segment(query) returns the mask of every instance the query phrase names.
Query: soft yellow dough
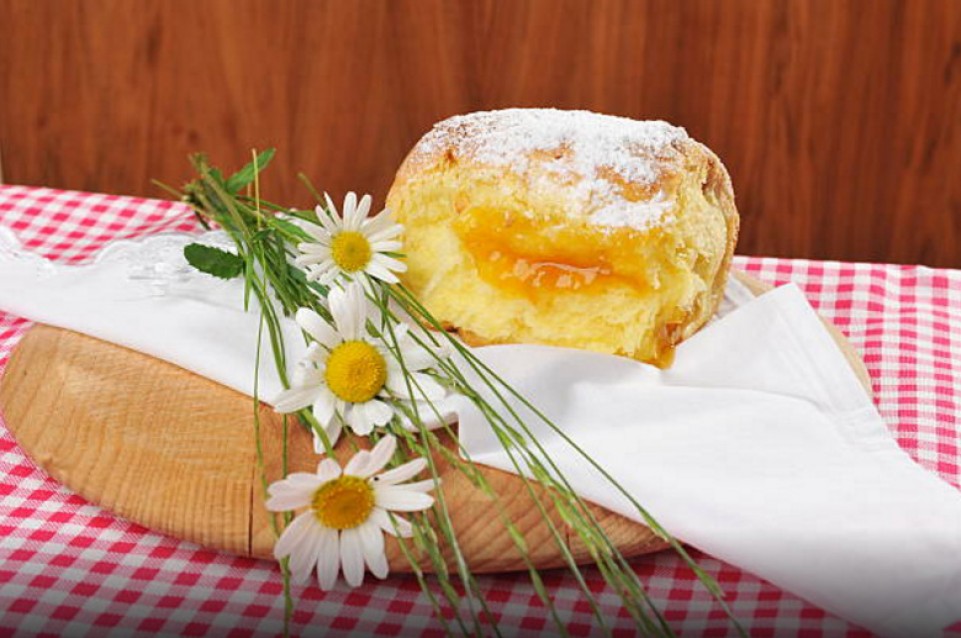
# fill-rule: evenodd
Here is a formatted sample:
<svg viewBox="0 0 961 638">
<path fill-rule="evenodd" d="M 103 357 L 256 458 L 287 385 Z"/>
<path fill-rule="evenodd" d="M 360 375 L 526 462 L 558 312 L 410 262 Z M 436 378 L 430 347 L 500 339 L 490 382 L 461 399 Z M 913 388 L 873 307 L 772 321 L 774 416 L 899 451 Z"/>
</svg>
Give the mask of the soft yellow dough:
<svg viewBox="0 0 961 638">
<path fill-rule="evenodd" d="M 669 364 L 675 345 L 692 334 L 712 316 L 722 296 L 739 221 L 728 174 L 714 153 L 679 129 L 662 122 L 642 122 L 579 111 L 516 109 L 458 116 L 437 124 L 412 150 L 400 168 L 387 199 L 388 210 L 403 227 L 408 269 L 403 280 L 437 318 L 458 331 L 469 343 L 544 343 L 622 355 L 661 365 Z"/>
</svg>

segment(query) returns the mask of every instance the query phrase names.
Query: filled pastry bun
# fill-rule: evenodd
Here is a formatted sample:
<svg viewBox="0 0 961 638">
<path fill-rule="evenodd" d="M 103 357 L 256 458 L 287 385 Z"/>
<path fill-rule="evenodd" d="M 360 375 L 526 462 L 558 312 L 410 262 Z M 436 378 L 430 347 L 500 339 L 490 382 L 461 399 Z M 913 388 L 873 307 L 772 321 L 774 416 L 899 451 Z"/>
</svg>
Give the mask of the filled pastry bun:
<svg viewBox="0 0 961 638">
<path fill-rule="evenodd" d="M 471 344 L 542 343 L 621 355 L 660 365 L 669 364 L 674 346 L 697 331 L 714 313 L 722 297 L 739 226 L 729 174 L 715 154 L 679 128 L 660 121 L 639 121 L 581 111 L 542 109 L 511 109 L 455 116 L 439 123 L 416 144 L 400 167 L 387 199 L 388 210 L 403 227 L 408 270 L 403 281 L 432 313 Z"/>
</svg>

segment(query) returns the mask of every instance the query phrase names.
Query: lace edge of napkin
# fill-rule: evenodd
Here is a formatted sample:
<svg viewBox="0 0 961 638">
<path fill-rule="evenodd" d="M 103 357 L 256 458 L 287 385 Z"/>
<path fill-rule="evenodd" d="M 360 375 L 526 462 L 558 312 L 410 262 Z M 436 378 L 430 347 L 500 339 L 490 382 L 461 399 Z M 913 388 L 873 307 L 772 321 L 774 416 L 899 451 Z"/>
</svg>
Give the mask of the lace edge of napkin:
<svg viewBox="0 0 961 638">
<path fill-rule="evenodd" d="M 57 266 L 53 261 L 34 253 L 27 251 L 12 229 L 0 225 L 0 264 L 15 262 L 33 270 L 38 279 L 45 279 L 57 273 Z"/>
<path fill-rule="evenodd" d="M 25 268 L 38 280 L 45 280 L 64 272 L 72 272 L 95 265 L 106 263 L 118 263 L 123 266 L 129 279 L 143 281 L 151 285 L 157 294 L 164 294 L 170 285 L 187 283 L 199 277 L 207 277 L 189 265 L 183 255 L 183 247 L 190 243 L 200 243 L 236 253 L 236 248 L 227 234 L 219 229 L 202 233 L 164 232 L 141 237 L 116 239 L 103 246 L 86 264 L 68 264 L 60 263 L 26 249 L 23 243 L 11 228 L 0 225 L 0 267 L 5 263 L 14 263 Z"/>
</svg>

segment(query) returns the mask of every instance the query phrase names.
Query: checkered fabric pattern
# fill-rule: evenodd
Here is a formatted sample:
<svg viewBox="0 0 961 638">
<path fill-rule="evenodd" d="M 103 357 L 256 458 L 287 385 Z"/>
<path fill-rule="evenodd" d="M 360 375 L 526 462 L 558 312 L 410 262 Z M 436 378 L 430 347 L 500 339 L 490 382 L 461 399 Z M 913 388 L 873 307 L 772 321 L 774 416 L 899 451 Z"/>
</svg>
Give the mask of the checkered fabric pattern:
<svg viewBox="0 0 961 638">
<path fill-rule="evenodd" d="M 86 634 L 275 635 L 282 631 L 284 608 L 281 577 L 275 564 L 220 554 L 154 532 L 118 518 L 64 489 L 28 460 L 0 420 L 0 634 L 67 636 Z M 844 331 L 867 363 L 880 411 L 900 444 L 917 462 L 958 487 L 961 475 L 961 272 L 920 267 L 740 257 L 734 265 L 771 283 L 798 282 L 820 313 Z M 197 228 L 187 209 L 177 203 L 26 187 L 0 187 L 0 224 L 13 229 L 29 249 L 59 262 L 83 262 L 110 240 L 165 231 Z M 357 589 L 324 593 L 312 586 L 294 589 L 293 634 L 443 636 L 443 625 L 434 617 L 430 603 L 413 578 L 398 576 Z M 736 617 L 753 636 L 864 636 L 869 634 L 732 566 L 695 552 L 696 559 L 721 585 Z M 674 631 L 685 636 L 734 636 L 725 615 L 677 557 L 667 552 L 635 560 L 632 564 Z M 479 582 L 505 636 L 557 635 L 552 621 L 524 575 L 483 576 Z M 572 636 L 592 636 L 598 631 L 572 577 L 556 570 L 545 575 L 546 586 Z M 617 635 L 633 635 L 631 622 L 597 572 L 587 569 L 588 581 Z M 16 317 L 0 314 L 0 370 L 29 324 Z"/>
</svg>

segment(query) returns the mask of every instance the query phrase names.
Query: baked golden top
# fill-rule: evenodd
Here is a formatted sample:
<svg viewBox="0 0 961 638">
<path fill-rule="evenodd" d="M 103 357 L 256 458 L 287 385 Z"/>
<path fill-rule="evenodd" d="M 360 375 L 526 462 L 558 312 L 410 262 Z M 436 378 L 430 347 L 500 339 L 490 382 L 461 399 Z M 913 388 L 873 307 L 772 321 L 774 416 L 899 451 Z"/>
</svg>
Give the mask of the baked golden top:
<svg viewBox="0 0 961 638">
<path fill-rule="evenodd" d="M 513 109 L 456 116 L 439 123 L 415 146 L 399 170 L 387 202 L 396 219 L 404 225 L 409 271 L 405 280 L 437 316 L 477 342 L 543 342 L 615 353 L 660 363 L 667 362 L 674 344 L 691 334 L 712 315 L 720 299 L 738 229 L 729 176 L 714 154 L 679 128 L 663 122 L 644 122 L 586 112 L 543 109 Z"/>
</svg>

